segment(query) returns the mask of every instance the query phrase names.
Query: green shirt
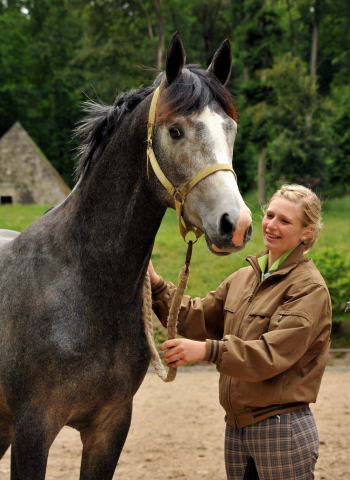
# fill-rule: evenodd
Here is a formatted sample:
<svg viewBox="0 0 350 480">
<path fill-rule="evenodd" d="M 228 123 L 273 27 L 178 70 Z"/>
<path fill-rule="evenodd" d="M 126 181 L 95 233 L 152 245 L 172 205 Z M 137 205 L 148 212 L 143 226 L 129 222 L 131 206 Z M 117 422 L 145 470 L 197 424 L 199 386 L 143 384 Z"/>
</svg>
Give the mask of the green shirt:
<svg viewBox="0 0 350 480">
<path fill-rule="evenodd" d="M 268 277 L 277 270 L 282 263 L 289 255 L 294 249 L 291 249 L 283 254 L 283 255 L 276 260 L 267 272 L 266 271 L 268 263 L 269 254 L 268 253 L 258 259 L 258 262 L 262 273 L 261 276 L 261 281 Z"/>
</svg>

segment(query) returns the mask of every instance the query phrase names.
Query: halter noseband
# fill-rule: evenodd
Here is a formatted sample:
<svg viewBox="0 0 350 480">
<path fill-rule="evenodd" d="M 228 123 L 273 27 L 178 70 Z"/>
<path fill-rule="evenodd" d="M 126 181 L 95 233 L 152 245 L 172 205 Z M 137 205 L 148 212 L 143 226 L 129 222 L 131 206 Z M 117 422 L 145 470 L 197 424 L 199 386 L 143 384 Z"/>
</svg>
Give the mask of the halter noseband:
<svg viewBox="0 0 350 480">
<path fill-rule="evenodd" d="M 208 166 L 201 170 L 190 180 L 181 186 L 175 187 L 167 178 L 161 169 L 154 153 L 152 140 L 155 122 L 156 112 L 156 108 L 160 92 L 160 87 L 158 86 L 154 91 L 150 107 L 147 128 L 147 175 L 149 162 L 150 162 L 154 172 L 160 182 L 174 200 L 178 223 L 180 232 L 184 240 L 188 232 L 193 232 L 197 240 L 203 233 L 196 227 L 187 228 L 184 224 L 182 220 L 183 209 L 184 203 L 188 194 L 200 181 L 219 170 L 230 170 L 236 178 L 236 175 L 232 167 L 226 164 L 216 164 Z"/>
</svg>

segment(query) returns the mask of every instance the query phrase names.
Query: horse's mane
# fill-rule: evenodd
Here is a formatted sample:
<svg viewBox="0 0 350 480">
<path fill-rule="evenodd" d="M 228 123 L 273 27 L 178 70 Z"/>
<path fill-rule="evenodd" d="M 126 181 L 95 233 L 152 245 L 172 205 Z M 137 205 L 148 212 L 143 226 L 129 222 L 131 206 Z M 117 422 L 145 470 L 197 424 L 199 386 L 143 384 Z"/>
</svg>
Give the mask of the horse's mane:
<svg viewBox="0 0 350 480">
<path fill-rule="evenodd" d="M 166 81 L 164 73 L 160 73 L 152 86 L 144 87 L 120 94 L 112 106 L 101 104 L 91 100 L 84 103 L 83 110 L 86 114 L 85 118 L 79 122 L 75 130 L 75 137 L 81 142 L 77 152 L 76 177 L 80 177 L 92 159 L 105 148 L 115 130 L 126 115 L 134 110 L 139 103 L 154 91 L 157 86 Z M 194 65 L 187 65 L 173 82 L 165 89 L 157 108 L 157 123 L 161 123 L 174 115 L 189 114 L 196 110 L 200 111 L 213 100 L 218 102 L 227 114 L 236 121 L 238 116 L 230 94 L 227 90 L 216 78 L 213 74 Z"/>
<path fill-rule="evenodd" d="M 155 86 L 146 87 L 120 94 L 116 99 L 113 105 L 106 105 L 90 100 L 83 103 L 83 110 L 86 115 L 78 124 L 73 135 L 80 141 L 80 145 L 77 150 L 77 162 L 75 170 L 77 179 L 83 173 L 86 167 L 97 151 L 103 150 L 110 138 L 114 130 L 128 112 L 132 112 L 140 102 L 153 91 Z"/>
</svg>

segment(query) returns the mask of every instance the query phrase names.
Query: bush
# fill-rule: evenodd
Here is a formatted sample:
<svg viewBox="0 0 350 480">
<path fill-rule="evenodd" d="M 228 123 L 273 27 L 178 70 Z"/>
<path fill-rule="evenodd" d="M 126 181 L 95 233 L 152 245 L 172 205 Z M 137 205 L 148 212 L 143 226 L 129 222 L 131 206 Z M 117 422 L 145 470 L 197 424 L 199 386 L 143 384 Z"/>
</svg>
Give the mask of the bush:
<svg viewBox="0 0 350 480">
<path fill-rule="evenodd" d="M 350 320 L 350 314 L 345 314 L 346 302 L 350 300 L 350 260 L 337 250 L 332 248 L 330 248 L 311 255 L 317 267 L 320 271 L 326 282 L 331 296 L 333 311 L 333 322 L 337 324 Z"/>
</svg>

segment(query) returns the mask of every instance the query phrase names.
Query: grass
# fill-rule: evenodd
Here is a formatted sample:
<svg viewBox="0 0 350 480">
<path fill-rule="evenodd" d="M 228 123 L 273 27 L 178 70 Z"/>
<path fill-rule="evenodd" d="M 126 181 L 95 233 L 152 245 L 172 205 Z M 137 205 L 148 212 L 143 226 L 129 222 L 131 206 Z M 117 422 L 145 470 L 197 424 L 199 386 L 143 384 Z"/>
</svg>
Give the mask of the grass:
<svg viewBox="0 0 350 480">
<path fill-rule="evenodd" d="M 0 229 L 7 229 L 21 231 L 23 230 L 41 216 L 51 205 L 0 205 Z"/>
</svg>

